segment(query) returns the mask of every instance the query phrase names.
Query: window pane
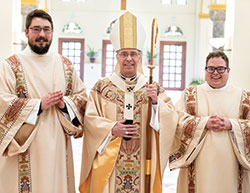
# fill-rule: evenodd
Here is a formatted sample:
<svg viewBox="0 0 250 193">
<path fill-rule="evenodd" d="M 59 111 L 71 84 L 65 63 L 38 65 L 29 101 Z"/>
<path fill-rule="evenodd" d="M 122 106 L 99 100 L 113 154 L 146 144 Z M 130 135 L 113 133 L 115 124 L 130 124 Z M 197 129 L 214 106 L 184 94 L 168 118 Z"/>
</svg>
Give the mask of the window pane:
<svg viewBox="0 0 250 193">
<path fill-rule="evenodd" d="M 74 56 L 74 50 L 69 50 L 69 56 Z"/>
<path fill-rule="evenodd" d="M 68 48 L 68 42 L 63 42 L 62 45 L 62 49 L 64 49 Z"/>
<path fill-rule="evenodd" d="M 75 44 L 75 49 L 79 49 L 80 51 L 81 47 L 81 43 L 77 42 Z"/>
<path fill-rule="evenodd" d="M 181 81 L 176 81 L 175 83 L 177 88 L 181 88 Z"/>
<path fill-rule="evenodd" d="M 181 80 L 181 75 L 176 75 L 176 80 L 182 81 Z"/>
<path fill-rule="evenodd" d="M 169 52 L 164 52 L 164 56 L 163 54 L 164 59 L 169 59 L 170 57 L 170 56 Z"/>
<path fill-rule="evenodd" d="M 177 52 L 181 52 L 182 54 L 182 45 L 179 45 L 175 48 L 177 48 Z"/>
<path fill-rule="evenodd" d="M 162 0 L 162 4 L 172 4 L 172 0 Z"/>
<path fill-rule="evenodd" d="M 170 66 L 175 66 L 176 61 L 174 60 L 170 60 Z"/>
<path fill-rule="evenodd" d="M 113 59 L 106 59 L 106 65 L 112 65 L 113 63 Z"/>
<path fill-rule="evenodd" d="M 170 73 L 175 73 L 175 67 L 170 67 Z"/>
<path fill-rule="evenodd" d="M 180 73 L 181 75 L 182 69 L 181 67 L 177 67 L 176 69 L 176 73 Z"/>
<path fill-rule="evenodd" d="M 168 45 L 164 45 L 164 52 L 169 52 L 170 48 L 170 46 Z"/>
<path fill-rule="evenodd" d="M 80 62 L 80 57 L 75 57 L 75 61 L 74 62 L 79 64 Z"/>
<path fill-rule="evenodd" d="M 75 50 L 75 56 L 80 56 L 81 55 L 81 51 L 79 50 Z"/>
<path fill-rule="evenodd" d="M 175 88 L 175 82 L 171 81 L 169 87 L 171 88 Z"/>
<path fill-rule="evenodd" d="M 163 80 L 169 80 L 169 74 L 163 74 Z"/>
<path fill-rule="evenodd" d="M 68 50 L 62 50 L 62 55 L 67 57 L 68 55 Z"/>
<path fill-rule="evenodd" d="M 176 60 L 176 66 L 182 66 L 182 60 Z"/>
<path fill-rule="evenodd" d="M 107 51 L 113 51 L 113 47 L 112 44 L 107 44 Z"/>
<path fill-rule="evenodd" d="M 109 58 L 113 58 L 114 56 L 113 51 L 109 51 L 107 52 L 106 53 L 106 57 Z"/>
<path fill-rule="evenodd" d="M 163 81 L 163 87 L 169 87 L 169 82 L 167 81 Z"/>
<path fill-rule="evenodd" d="M 186 5 L 187 4 L 187 0 L 177 0 L 177 5 Z"/>
<path fill-rule="evenodd" d="M 113 70 L 112 66 L 106 66 L 106 72 L 113 72 Z"/>
<path fill-rule="evenodd" d="M 163 60 L 163 66 L 169 66 L 170 62 L 169 64 L 169 60 Z"/>
<path fill-rule="evenodd" d="M 175 75 L 174 74 L 170 74 L 170 80 L 174 81 L 175 79 Z"/>
<path fill-rule="evenodd" d="M 74 42 L 70 42 L 69 45 L 69 49 L 74 49 Z"/>
<path fill-rule="evenodd" d="M 174 53 L 170 53 L 170 59 L 175 59 L 176 58 L 176 54 Z"/>
<path fill-rule="evenodd" d="M 176 46 L 175 45 L 171 45 L 170 48 L 170 52 L 175 52 L 176 50 Z"/>
<path fill-rule="evenodd" d="M 163 67 L 163 73 L 169 73 L 169 67 Z"/>
<path fill-rule="evenodd" d="M 160 45 L 163 46 L 163 51 L 161 48 L 161 52 L 160 54 L 163 58 L 161 65 L 162 72 L 160 72 L 160 80 L 162 80 L 162 83 L 163 87 L 168 88 L 179 89 L 184 87 L 182 78 L 186 76 L 182 73 L 185 71 L 181 68 L 185 67 L 185 62 L 183 65 L 183 57 L 185 57 L 184 53 L 183 52 L 183 46 L 187 44 L 177 42 L 174 45 L 172 41 L 171 43 L 164 43 Z M 178 87 L 175 86 L 177 85 Z"/>
<path fill-rule="evenodd" d="M 181 61 L 182 57 L 182 53 L 176 53 L 176 59 L 180 59 Z"/>
</svg>

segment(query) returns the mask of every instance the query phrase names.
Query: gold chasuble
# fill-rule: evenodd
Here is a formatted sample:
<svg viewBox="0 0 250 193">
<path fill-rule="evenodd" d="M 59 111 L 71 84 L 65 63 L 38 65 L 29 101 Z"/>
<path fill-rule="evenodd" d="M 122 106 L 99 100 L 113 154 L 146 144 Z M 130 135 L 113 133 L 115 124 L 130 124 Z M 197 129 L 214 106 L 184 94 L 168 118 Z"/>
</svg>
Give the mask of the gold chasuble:
<svg viewBox="0 0 250 193">
<path fill-rule="evenodd" d="M 83 142 L 83 148 L 82 163 L 80 193 L 112 193 L 116 192 L 125 193 L 129 192 L 138 193 L 144 193 L 145 162 L 146 140 L 145 134 L 147 125 L 146 126 L 148 111 L 148 98 L 146 92 L 146 80 L 144 76 L 138 73 L 134 81 L 128 82 L 122 79 L 117 73 L 113 73 L 113 75 L 98 81 L 90 92 L 90 96 L 87 105 L 84 122 L 85 126 L 85 136 Z M 158 97 L 158 103 L 159 131 L 152 130 L 152 150 L 151 183 L 152 193 L 161 193 L 161 179 L 166 166 L 173 140 L 177 121 L 177 115 L 171 102 L 170 98 L 166 96 L 164 89 L 157 84 L 159 94 Z M 137 131 L 138 136 L 134 136 L 131 140 L 127 141 L 119 137 L 113 137 L 105 149 L 103 153 L 99 153 L 98 149 L 110 133 L 117 121 L 123 120 L 127 111 L 133 109 L 133 123 Z"/>
<path fill-rule="evenodd" d="M 64 100 L 74 113 L 80 123 L 83 123 L 83 118 L 87 97 L 85 88 L 75 71 L 71 62 L 67 59 L 55 53 L 48 53 L 44 55 L 38 55 L 34 53 L 27 47 L 21 54 L 13 55 L 6 60 L 0 63 L 0 151 L 0 193 L 75 193 L 72 149 L 70 136 L 78 137 L 82 137 L 82 126 L 75 127 L 62 113 L 56 106 L 42 111 L 34 125 L 27 123 L 26 122 L 33 110 L 40 105 L 40 99 L 48 94 L 48 92 L 60 90 L 65 93 Z"/>
<path fill-rule="evenodd" d="M 177 189 L 178 193 L 250 193 L 250 101 L 250 93 L 235 87 L 228 85 L 220 89 L 214 89 L 205 84 L 197 86 L 190 87 L 185 90 L 182 97 L 177 103 L 176 108 L 179 114 L 179 122 L 176 137 L 174 144 L 176 151 L 170 156 L 170 169 L 181 168 L 179 173 Z M 208 118 L 213 115 L 217 115 L 229 118 L 232 125 L 232 130 L 227 130 L 216 132 L 205 128 Z"/>
</svg>

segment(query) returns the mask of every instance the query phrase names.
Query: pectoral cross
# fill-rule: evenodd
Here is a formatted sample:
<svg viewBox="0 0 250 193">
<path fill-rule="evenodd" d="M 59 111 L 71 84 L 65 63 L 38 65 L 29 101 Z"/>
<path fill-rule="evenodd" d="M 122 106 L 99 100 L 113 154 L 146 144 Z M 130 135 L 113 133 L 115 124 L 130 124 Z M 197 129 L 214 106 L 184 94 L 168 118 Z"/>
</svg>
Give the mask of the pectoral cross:
<svg viewBox="0 0 250 193">
<path fill-rule="evenodd" d="M 126 10 L 126 0 L 121 0 L 121 10 Z"/>
<path fill-rule="evenodd" d="M 131 110 L 129 109 L 133 107 L 129 104 L 125 106 L 127 107 L 126 108 L 129 110 Z"/>
</svg>

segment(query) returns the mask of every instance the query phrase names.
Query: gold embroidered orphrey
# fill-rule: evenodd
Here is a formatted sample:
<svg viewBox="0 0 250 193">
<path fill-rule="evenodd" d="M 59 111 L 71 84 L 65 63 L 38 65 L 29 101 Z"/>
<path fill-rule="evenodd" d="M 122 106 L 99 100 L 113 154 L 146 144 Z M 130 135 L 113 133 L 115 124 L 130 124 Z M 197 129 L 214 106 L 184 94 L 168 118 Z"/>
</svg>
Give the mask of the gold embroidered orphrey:
<svg viewBox="0 0 250 193">
<path fill-rule="evenodd" d="M 134 93 L 134 120 L 133 124 L 137 130 L 137 137 L 132 139 L 128 141 L 122 139 L 120 151 L 117 158 L 116 165 L 116 175 L 115 192 L 140 192 L 140 183 L 141 175 L 140 177 L 141 163 L 141 120 L 142 104 L 146 104 L 148 101 L 147 97 L 144 91 L 147 88 L 144 86 L 139 90 Z M 93 89 L 104 98 L 109 101 L 117 104 L 117 120 L 122 120 L 124 112 L 124 97 L 125 93 L 117 87 L 112 82 L 106 79 L 101 82 L 103 83 L 98 85 Z"/>
<path fill-rule="evenodd" d="M 22 110 L 26 105 L 28 101 L 28 91 L 27 87 L 24 73 L 22 65 L 17 55 L 14 55 L 6 59 L 6 61 L 10 66 L 16 78 L 16 95 L 19 97 L 13 103 L 11 107 L 9 108 L 1 119 L 0 124 L 0 144 L 3 137 L 6 132 L 4 128 L 10 128 L 12 124 L 17 118 Z M 31 169 L 30 158 L 30 151 L 28 147 L 27 151 L 18 155 L 18 185 L 19 185 L 18 189 L 19 193 L 32 193 Z M 66 89 L 65 96 L 72 94 L 72 63 L 65 57 L 61 56 L 62 62 L 64 66 L 65 75 L 66 83 Z"/>
</svg>

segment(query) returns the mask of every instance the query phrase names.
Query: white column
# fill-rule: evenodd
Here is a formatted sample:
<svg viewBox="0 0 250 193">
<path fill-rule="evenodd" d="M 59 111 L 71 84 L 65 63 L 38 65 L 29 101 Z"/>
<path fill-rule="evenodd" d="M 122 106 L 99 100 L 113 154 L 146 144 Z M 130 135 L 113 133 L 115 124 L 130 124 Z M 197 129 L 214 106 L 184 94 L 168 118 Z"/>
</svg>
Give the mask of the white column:
<svg viewBox="0 0 250 193">
<path fill-rule="evenodd" d="M 1 3 L 0 21 L 1 25 L 0 46 L 0 59 L 3 59 L 7 57 L 11 54 L 12 50 L 12 12 L 13 4 L 14 0 L 8 0 Z"/>
<path fill-rule="evenodd" d="M 244 89 L 250 90 L 250 38 L 249 34 L 250 28 L 250 21 L 249 23 L 250 14 L 249 9 L 250 5 L 250 1 L 248 0 L 233 0 L 234 6 L 235 4 L 234 9 L 232 12 L 234 15 L 234 23 L 232 41 L 231 62 L 230 60 L 231 71 L 231 75 L 230 79 L 233 84 L 238 86 Z"/>
<path fill-rule="evenodd" d="M 8 57 L 14 52 L 17 50 L 15 50 L 16 46 L 14 44 L 18 39 L 19 34 L 20 36 L 20 31 L 21 13 L 20 15 L 21 9 L 21 1 L 19 0 L 9 0 L 2 3 L 1 2 L 0 21 L 1 25 L 0 48 L 0 59 L 4 59 Z"/>
</svg>

